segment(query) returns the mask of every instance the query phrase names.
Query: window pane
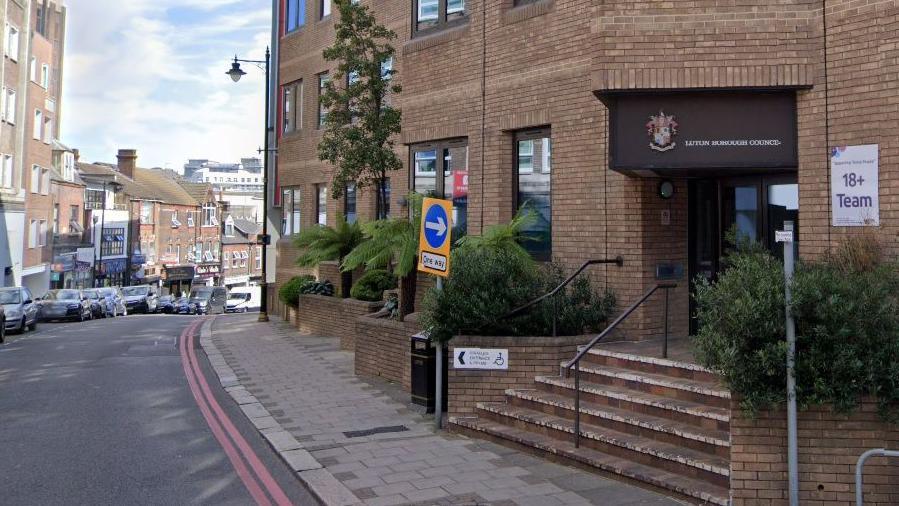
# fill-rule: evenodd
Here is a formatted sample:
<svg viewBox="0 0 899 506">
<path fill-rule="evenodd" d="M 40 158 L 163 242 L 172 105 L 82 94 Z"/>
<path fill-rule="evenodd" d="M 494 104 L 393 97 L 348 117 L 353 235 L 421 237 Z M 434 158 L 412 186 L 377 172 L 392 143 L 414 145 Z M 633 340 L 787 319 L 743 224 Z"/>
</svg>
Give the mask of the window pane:
<svg viewBox="0 0 899 506">
<path fill-rule="evenodd" d="M 331 14 L 331 0 L 321 0 L 321 14 L 323 18 Z"/>
<path fill-rule="evenodd" d="M 551 235 L 552 213 L 551 188 L 551 175 L 548 168 L 551 164 L 549 147 L 551 142 L 549 136 L 539 139 L 523 140 L 518 142 L 518 176 L 517 209 L 525 208 L 536 214 L 535 221 L 524 229 L 523 233 L 526 239 L 523 243 L 523 247 L 533 255 L 535 259 L 547 261 L 551 259 Z M 547 170 L 534 170 L 534 162 L 535 158 L 546 164 Z M 540 153 L 533 153 L 536 146 Z M 546 156 L 542 155 L 546 146 Z"/>
<path fill-rule="evenodd" d="M 326 185 L 318 185 L 317 202 L 317 223 L 323 226 L 327 225 L 327 189 Z"/>
<path fill-rule="evenodd" d="M 453 204 L 453 225 L 452 238 L 454 242 L 465 235 L 467 231 L 468 178 L 468 146 L 444 148 L 444 188 L 445 198 L 451 200 Z"/>
<path fill-rule="evenodd" d="M 381 180 L 381 189 L 376 197 L 376 215 L 377 219 L 384 219 L 389 218 L 390 212 L 391 188 L 391 182 L 389 179 Z"/>
<path fill-rule="evenodd" d="M 347 222 L 352 224 L 356 222 L 357 218 L 357 201 L 356 188 L 355 184 L 348 184 L 345 191 L 344 215 Z"/>
<path fill-rule="evenodd" d="M 419 0 L 417 20 L 420 22 L 425 21 L 438 20 L 438 12 L 439 0 Z"/>
<path fill-rule="evenodd" d="M 464 0 L 447 0 L 447 13 L 450 14 L 459 13 L 463 13 L 465 8 Z"/>
<path fill-rule="evenodd" d="M 428 196 L 436 195 L 437 186 L 436 177 L 436 158 L 437 154 L 436 150 L 423 151 L 415 152 L 414 157 L 415 171 L 414 190 L 419 193 Z"/>
</svg>

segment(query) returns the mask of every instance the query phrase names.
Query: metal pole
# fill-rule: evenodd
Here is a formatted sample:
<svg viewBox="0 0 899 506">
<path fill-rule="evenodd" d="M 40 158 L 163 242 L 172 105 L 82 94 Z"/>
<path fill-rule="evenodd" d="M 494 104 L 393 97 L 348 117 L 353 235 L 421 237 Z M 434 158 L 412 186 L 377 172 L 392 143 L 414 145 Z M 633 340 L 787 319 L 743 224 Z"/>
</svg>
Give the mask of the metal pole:
<svg viewBox="0 0 899 506">
<path fill-rule="evenodd" d="M 558 296 L 553 296 L 553 309 L 552 332 L 552 336 L 557 338 L 557 324 L 558 302 Z"/>
<path fill-rule="evenodd" d="M 791 287 L 794 271 L 794 252 L 793 239 L 784 243 L 785 302 L 787 353 L 787 403 L 788 447 L 789 506 L 799 506 L 799 500 L 798 443 L 796 391 L 795 370 L 795 346 L 796 342 L 795 329 L 795 322 L 791 310 Z M 784 230 L 793 234 L 794 226 L 793 221 L 784 221 Z"/>
<path fill-rule="evenodd" d="M 107 197 L 106 188 L 107 184 L 105 181 L 103 184 L 103 208 L 101 211 L 101 222 L 100 233 L 99 240 L 100 238 L 99 261 L 96 263 L 100 266 L 102 266 L 103 256 L 103 243 L 105 223 L 105 212 L 107 205 Z M 97 285 L 97 279 L 95 274 L 95 285 Z M 95 273 L 97 269 L 95 265 Z"/>
<path fill-rule="evenodd" d="M 575 447 L 579 449 L 580 433 L 580 380 L 579 378 L 580 374 L 579 361 L 575 363 L 575 424 L 574 428 L 575 434 Z"/>
<path fill-rule="evenodd" d="M 864 465 L 867 459 L 873 456 L 895 457 L 899 457 L 899 451 L 895 451 L 883 449 L 872 449 L 863 453 L 859 458 L 856 465 L 856 506 L 863 506 L 863 471 Z"/>
<path fill-rule="evenodd" d="M 260 308 L 258 322 L 269 322 L 268 310 L 267 272 L 268 234 L 268 209 L 270 140 L 270 116 L 270 50 L 267 46 L 265 56 L 265 69 L 266 75 L 265 84 L 266 88 L 265 93 L 265 129 L 263 171 L 263 219 L 262 230 L 263 242 L 260 289 L 261 293 Z"/>
<path fill-rule="evenodd" d="M 436 349 L 436 382 L 435 403 L 435 416 L 437 428 L 442 430 L 443 407 L 442 409 L 443 399 L 443 381 L 444 383 L 443 370 L 444 356 L 443 343 L 435 343 Z M 437 277 L 437 290 L 443 290 L 444 285 L 444 281 L 442 277 Z"/>
<path fill-rule="evenodd" d="M 670 290 L 666 288 L 665 291 L 664 320 L 664 337 L 662 354 L 663 358 L 667 359 L 668 357 L 669 320 L 669 292 Z"/>
</svg>

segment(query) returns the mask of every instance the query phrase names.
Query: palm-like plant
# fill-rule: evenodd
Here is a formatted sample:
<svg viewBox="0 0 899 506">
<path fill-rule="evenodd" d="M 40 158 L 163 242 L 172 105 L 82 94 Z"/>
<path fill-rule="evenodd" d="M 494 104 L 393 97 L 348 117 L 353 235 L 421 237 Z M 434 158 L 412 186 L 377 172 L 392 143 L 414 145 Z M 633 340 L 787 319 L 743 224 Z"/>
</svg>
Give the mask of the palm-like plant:
<svg viewBox="0 0 899 506">
<path fill-rule="evenodd" d="M 341 216 L 337 216 L 337 227 L 319 226 L 314 226 L 301 232 L 294 240 L 294 245 L 304 251 L 296 260 L 297 265 L 303 267 L 314 267 L 324 261 L 336 261 L 341 265 L 349 253 L 366 241 L 360 222 L 349 223 Z M 348 270 L 341 273 L 341 297 L 348 298 L 352 284 L 352 270 Z"/>
<path fill-rule="evenodd" d="M 524 205 L 509 223 L 493 225 L 486 228 L 483 234 L 479 236 L 471 235 L 464 237 L 457 242 L 457 247 L 465 249 L 480 249 L 484 248 L 507 252 L 527 263 L 532 259 L 530 253 L 523 247 L 521 243 L 534 239 L 525 234 L 528 230 L 537 220 L 537 213 L 530 206 Z"/>
<path fill-rule="evenodd" d="M 402 299 L 400 303 L 401 317 L 414 312 L 414 301 L 417 276 L 417 260 L 421 214 L 422 196 L 413 192 L 408 197 L 412 211 L 412 218 L 388 218 L 367 223 L 361 227 L 365 240 L 343 258 L 342 267 L 343 271 L 351 271 L 361 266 L 367 269 L 389 269 L 400 279 Z"/>
</svg>

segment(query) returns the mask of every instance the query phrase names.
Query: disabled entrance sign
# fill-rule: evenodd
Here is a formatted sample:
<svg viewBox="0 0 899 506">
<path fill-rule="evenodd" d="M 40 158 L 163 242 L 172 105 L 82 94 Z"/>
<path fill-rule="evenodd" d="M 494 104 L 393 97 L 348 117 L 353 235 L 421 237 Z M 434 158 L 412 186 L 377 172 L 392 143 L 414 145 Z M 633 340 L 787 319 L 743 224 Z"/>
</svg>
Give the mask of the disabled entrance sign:
<svg viewBox="0 0 899 506">
<path fill-rule="evenodd" d="M 450 270 L 449 259 L 452 225 L 452 203 L 446 200 L 425 198 L 422 205 L 422 220 L 420 234 L 419 257 L 418 270 L 444 277 L 448 277 Z"/>
</svg>

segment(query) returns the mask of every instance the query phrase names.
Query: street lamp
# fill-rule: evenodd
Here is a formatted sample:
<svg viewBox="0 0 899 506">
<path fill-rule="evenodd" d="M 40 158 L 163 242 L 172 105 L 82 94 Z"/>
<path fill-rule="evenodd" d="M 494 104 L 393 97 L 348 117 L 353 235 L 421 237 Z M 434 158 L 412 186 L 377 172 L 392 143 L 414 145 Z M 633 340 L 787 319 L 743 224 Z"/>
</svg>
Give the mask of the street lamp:
<svg viewBox="0 0 899 506">
<path fill-rule="evenodd" d="M 236 83 L 247 73 L 240 68 L 240 62 L 254 64 L 265 70 L 265 94 L 264 147 L 260 152 L 264 151 L 263 168 L 263 219 L 261 243 L 263 247 L 262 260 L 262 279 L 259 287 L 262 292 L 258 322 L 265 322 L 269 321 L 267 309 L 268 304 L 267 281 L 267 251 L 271 241 L 268 232 L 268 181 L 270 145 L 270 135 L 272 131 L 270 123 L 270 50 L 267 46 L 264 61 L 239 59 L 235 56 L 230 69 L 225 73 Z"/>
</svg>

